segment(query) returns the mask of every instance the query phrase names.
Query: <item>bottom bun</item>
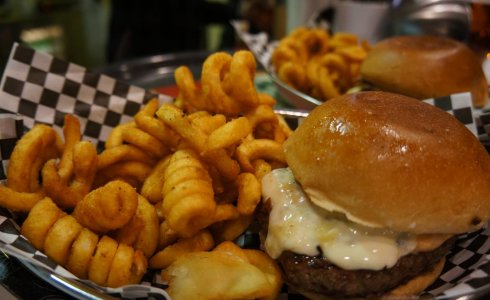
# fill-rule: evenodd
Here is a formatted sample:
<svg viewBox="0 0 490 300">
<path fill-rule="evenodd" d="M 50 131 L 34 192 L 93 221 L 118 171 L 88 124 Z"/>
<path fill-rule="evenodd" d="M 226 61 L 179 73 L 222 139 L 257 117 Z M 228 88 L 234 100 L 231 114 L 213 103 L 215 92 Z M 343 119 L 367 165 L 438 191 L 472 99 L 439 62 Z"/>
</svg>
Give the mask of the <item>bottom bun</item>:
<svg viewBox="0 0 490 300">
<path fill-rule="evenodd" d="M 432 284 L 440 275 L 442 271 L 445 264 L 445 258 L 442 258 L 434 267 L 431 271 L 420 275 L 412 279 L 406 283 L 397 287 L 394 289 L 379 297 L 379 299 L 385 300 L 410 299 L 416 299 L 418 294 L 419 294 Z M 337 299 L 329 296 L 307 291 L 295 286 L 291 286 L 295 291 L 303 295 L 309 299 L 316 300 L 333 300 Z M 341 298 L 347 300 L 361 300 L 366 298 L 351 297 L 353 298 Z M 376 296 L 374 299 L 378 299 Z"/>
<path fill-rule="evenodd" d="M 432 284 L 440 275 L 443 269 L 445 262 L 445 258 L 442 258 L 435 266 L 432 271 L 423 274 L 414 278 L 405 284 L 401 285 L 387 293 L 382 299 L 406 299 L 407 297 L 419 294 Z"/>
</svg>

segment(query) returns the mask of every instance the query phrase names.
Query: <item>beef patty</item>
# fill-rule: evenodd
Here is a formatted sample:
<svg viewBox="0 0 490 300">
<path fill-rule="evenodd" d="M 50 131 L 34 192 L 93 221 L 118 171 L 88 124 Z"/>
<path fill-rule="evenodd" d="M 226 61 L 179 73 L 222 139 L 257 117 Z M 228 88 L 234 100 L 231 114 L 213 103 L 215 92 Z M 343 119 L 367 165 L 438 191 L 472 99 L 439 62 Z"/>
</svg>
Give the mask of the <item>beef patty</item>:
<svg viewBox="0 0 490 300">
<path fill-rule="evenodd" d="M 444 242 L 441 246 L 432 251 L 409 254 L 400 258 L 394 266 L 377 271 L 373 270 L 345 270 L 334 265 L 321 255 L 313 257 L 294 253 L 286 250 L 277 260 L 289 285 L 293 287 L 298 287 L 306 291 L 342 298 L 375 296 L 383 294 L 421 274 L 431 271 L 435 266 L 448 252 L 455 244 L 456 236 Z M 262 236 L 266 236 L 267 232 L 269 205 L 260 205 L 257 215 L 257 220 Z"/>
</svg>

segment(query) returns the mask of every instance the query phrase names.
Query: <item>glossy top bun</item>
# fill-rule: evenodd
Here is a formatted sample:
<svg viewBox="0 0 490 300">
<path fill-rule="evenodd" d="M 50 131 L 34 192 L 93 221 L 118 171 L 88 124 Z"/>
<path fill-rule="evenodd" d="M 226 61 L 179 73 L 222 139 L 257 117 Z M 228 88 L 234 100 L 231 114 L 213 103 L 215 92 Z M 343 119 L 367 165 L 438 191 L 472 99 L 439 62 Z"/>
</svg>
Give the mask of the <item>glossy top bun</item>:
<svg viewBox="0 0 490 300">
<path fill-rule="evenodd" d="M 324 208 L 343 212 L 352 220 L 401 232 L 409 232 L 417 234 L 457 234 L 473 230 L 483 225 L 490 218 L 490 159 L 488 153 L 471 132 L 451 115 L 437 108 L 412 98 L 385 92 L 363 92 L 334 98 L 315 108 L 285 143 L 286 159 L 295 177 L 315 204 Z"/>
<path fill-rule="evenodd" d="M 364 80 L 383 90 L 402 94 L 422 100 L 430 98 L 446 96 L 455 93 L 471 91 L 474 105 L 478 107 L 484 106 L 488 99 L 488 84 L 482 69 L 481 63 L 473 51 L 461 43 L 448 38 L 424 35 L 425 36 L 400 36 L 386 39 L 376 44 L 365 59 L 361 67 L 361 75 Z"/>
</svg>

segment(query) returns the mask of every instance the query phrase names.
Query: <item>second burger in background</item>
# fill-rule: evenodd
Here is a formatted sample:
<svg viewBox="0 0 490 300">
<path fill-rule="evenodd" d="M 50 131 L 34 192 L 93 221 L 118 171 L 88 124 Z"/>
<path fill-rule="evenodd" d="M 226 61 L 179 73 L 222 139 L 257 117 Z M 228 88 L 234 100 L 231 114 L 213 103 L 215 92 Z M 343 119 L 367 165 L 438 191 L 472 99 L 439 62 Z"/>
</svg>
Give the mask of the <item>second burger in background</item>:
<svg viewBox="0 0 490 300">
<path fill-rule="evenodd" d="M 444 37 L 424 35 L 414 36 L 399 36 L 386 39 L 376 44 L 371 50 L 361 66 L 361 78 L 368 83 L 374 85 L 375 89 L 402 94 L 421 100 L 432 98 L 447 96 L 451 94 L 471 91 L 474 107 L 483 107 L 488 101 L 488 84 L 482 69 L 481 62 L 473 51 L 463 44 L 452 39 Z"/>
<path fill-rule="evenodd" d="M 314 109 L 284 144 L 285 154 L 289 168 L 273 170 L 262 180 L 263 204 L 258 215 L 265 251 L 278 261 L 288 284 L 300 292 L 314 299 L 336 298 L 347 299 L 358 297 L 405 296 L 418 294 L 430 285 L 439 275 L 443 267 L 445 256 L 454 243 L 457 235 L 475 230 L 483 226 L 490 219 L 490 157 L 474 135 L 453 117 L 444 111 L 412 98 L 385 92 L 363 92 L 334 98 Z"/>
</svg>

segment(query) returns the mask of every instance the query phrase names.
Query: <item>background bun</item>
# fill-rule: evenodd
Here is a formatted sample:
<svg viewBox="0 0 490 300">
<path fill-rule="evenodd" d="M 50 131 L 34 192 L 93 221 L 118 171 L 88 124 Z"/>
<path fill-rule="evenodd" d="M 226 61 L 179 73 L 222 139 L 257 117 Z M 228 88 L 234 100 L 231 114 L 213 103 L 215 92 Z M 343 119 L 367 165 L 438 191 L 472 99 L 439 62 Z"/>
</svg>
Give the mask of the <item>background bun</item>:
<svg viewBox="0 0 490 300">
<path fill-rule="evenodd" d="M 294 175 L 310 197 L 319 205 L 331 203 L 350 213 L 353 217 L 378 226 L 390 228 L 394 230 L 419 234 L 430 233 L 457 234 L 473 230 L 483 225 L 490 218 L 490 157 L 474 135 L 461 123 L 444 111 L 412 98 L 385 92 L 364 92 L 334 98 L 315 108 L 285 143 L 285 153 L 287 161 Z"/>
<path fill-rule="evenodd" d="M 433 36 L 398 36 L 381 41 L 374 46 L 361 66 L 361 75 L 364 80 L 383 90 L 402 94 L 422 100 L 429 98 L 445 96 L 454 93 L 471 91 L 474 105 L 478 107 L 484 106 L 488 99 L 488 85 L 479 60 L 473 51 L 468 48 L 463 44 L 448 38 Z"/>
</svg>

